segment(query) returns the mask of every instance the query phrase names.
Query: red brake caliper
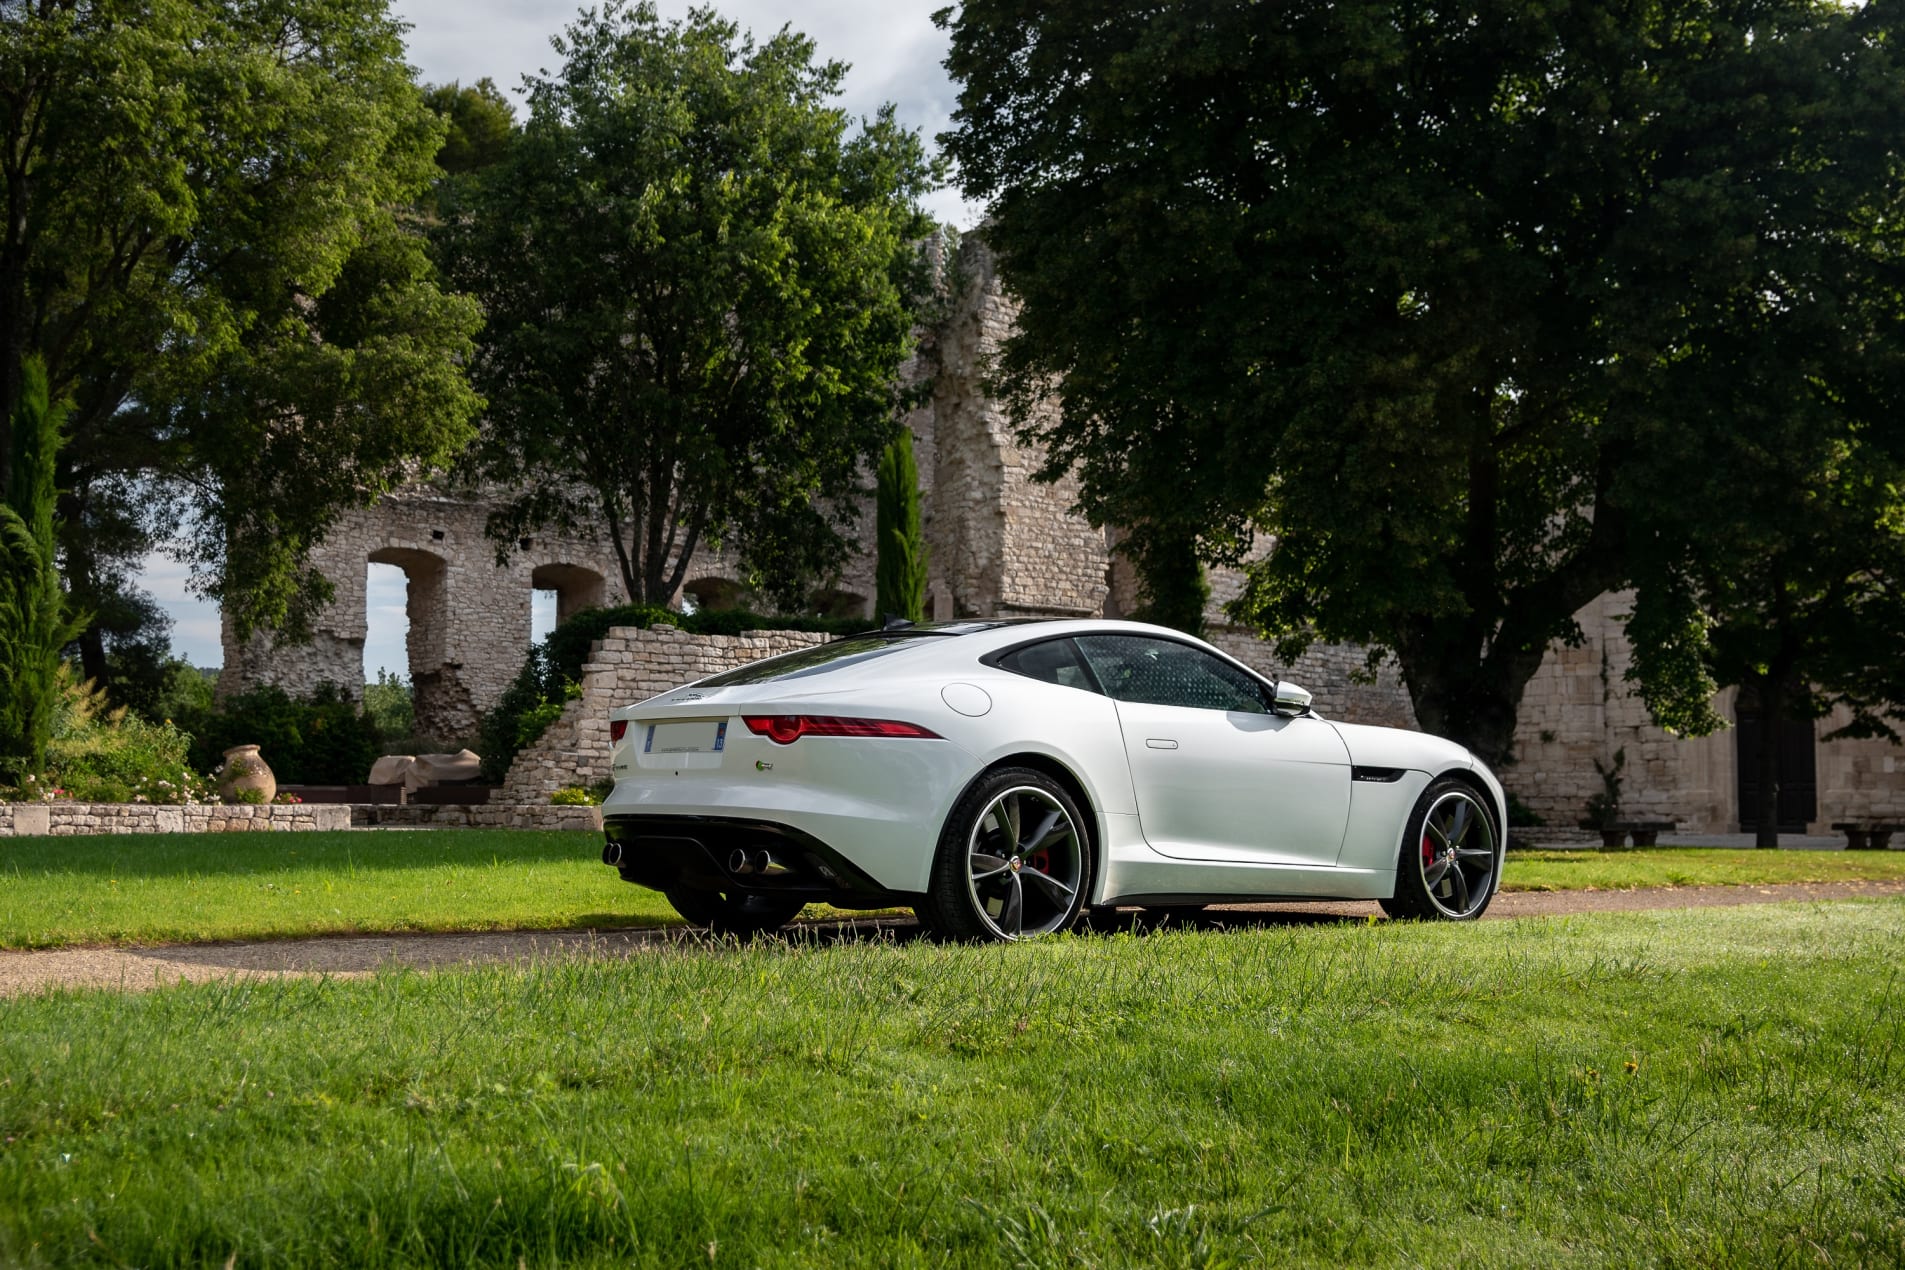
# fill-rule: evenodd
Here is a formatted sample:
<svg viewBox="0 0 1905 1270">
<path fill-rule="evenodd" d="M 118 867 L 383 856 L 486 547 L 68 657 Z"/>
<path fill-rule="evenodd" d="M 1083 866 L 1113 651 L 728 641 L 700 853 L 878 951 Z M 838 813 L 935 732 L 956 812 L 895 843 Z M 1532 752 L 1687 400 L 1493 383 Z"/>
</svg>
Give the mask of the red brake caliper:
<svg viewBox="0 0 1905 1270">
<path fill-rule="evenodd" d="M 1435 855 L 1431 837 L 1425 833 L 1422 840 L 1422 861 L 1425 866 L 1433 862 Z"/>
</svg>

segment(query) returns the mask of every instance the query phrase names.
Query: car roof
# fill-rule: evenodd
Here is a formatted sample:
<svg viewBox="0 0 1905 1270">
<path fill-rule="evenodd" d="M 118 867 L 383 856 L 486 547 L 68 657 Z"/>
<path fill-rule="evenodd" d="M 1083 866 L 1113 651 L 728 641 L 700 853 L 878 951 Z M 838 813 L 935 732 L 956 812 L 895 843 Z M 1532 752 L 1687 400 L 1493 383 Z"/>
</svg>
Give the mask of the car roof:
<svg viewBox="0 0 1905 1270">
<path fill-rule="evenodd" d="M 863 632 L 864 637 L 903 637 L 916 633 L 922 637 L 959 637 L 946 640 L 947 650 L 964 655 L 980 655 L 1040 638 L 1057 638 L 1095 633 L 1144 635 L 1207 646 L 1205 642 L 1168 627 L 1120 619 L 1096 618 L 1024 617 L 1020 618 L 974 619 L 890 627 Z"/>
</svg>

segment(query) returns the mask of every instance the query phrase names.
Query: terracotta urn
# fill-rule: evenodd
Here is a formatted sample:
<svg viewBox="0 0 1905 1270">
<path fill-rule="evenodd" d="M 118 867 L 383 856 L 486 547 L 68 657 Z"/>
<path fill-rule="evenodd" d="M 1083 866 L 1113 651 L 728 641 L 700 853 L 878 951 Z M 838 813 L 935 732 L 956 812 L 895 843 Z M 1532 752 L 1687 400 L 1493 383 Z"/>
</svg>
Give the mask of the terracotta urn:
<svg viewBox="0 0 1905 1270">
<path fill-rule="evenodd" d="M 277 788 L 275 776 L 260 754 L 258 744 L 235 746 L 224 751 L 224 761 L 219 772 L 218 789 L 222 801 L 228 804 L 243 802 L 270 803 L 275 796 Z M 240 791 L 260 791 L 261 797 L 240 797 Z"/>
</svg>

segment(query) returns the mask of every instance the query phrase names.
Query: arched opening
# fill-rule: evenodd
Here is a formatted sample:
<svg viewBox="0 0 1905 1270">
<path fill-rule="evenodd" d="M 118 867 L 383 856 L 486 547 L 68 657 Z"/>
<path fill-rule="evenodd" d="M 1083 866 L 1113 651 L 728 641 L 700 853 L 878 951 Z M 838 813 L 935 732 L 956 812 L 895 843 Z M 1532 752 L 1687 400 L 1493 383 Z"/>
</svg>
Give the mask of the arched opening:
<svg viewBox="0 0 1905 1270">
<path fill-rule="evenodd" d="M 531 642 L 541 639 L 556 626 L 583 610 L 602 606 L 605 598 L 605 578 L 601 573 L 588 567 L 564 563 L 551 563 L 534 567 L 531 576 L 532 597 L 531 610 Z"/>
<path fill-rule="evenodd" d="M 455 729 L 450 720 L 460 704 L 450 698 L 455 686 L 445 680 L 446 643 L 449 619 L 446 597 L 446 562 L 436 554 L 416 549 L 391 547 L 370 552 L 366 578 L 366 682 L 375 682 L 377 669 L 395 670 L 396 630 L 401 620 L 403 655 L 400 665 L 410 683 L 415 730 L 422 735 L 447 735 Z M 395 602 L 401 593 L 401 619 Z"/>
<path fill-rule="evenodd" d="M 865 595 L 841 589 L 823 589 L 813 593 L 809 601 L 812 611 L 821 617 L 834 618 L 855 618 L 868 616 L 869 602 Z"/>
<path fill-rule="evenodd" d="M 365 606 L 366 627 L 363 654 L 363 683 L 376 683 L 381 673 L 407 679 L 409 674 L 407 596 L 407 577 L 401 568 L 393 564 L 368 562 L 366 566 Z"/>
<path fill-rule="evenodd" d="M 744 608 L 749 594 L 746 588 L 733 580 L 716 577 L 705 577 L 685 583 L 682 589 L 680 603 L 683 613 Z"/>
</svg>

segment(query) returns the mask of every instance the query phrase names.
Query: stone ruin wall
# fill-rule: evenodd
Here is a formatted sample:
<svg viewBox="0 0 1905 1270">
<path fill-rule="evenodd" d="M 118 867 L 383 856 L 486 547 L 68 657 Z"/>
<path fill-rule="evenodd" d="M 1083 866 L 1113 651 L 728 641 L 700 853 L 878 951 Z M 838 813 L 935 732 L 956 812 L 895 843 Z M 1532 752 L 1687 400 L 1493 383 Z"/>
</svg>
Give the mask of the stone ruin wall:
<svg viewBox="0 0 1905 1270">
<path fill-rule="evenodd" d="M 1730 728 L 1703 738 L 1679 738 L 1652 724 L 1645 705 L 1624 678 L 1634 659 L 1624 628 L 1634 600 L 1630 591 L 1602 596 L 1575 614 L 1586 638 L 1578 648 L 1555 643 L 1524 695 L 1514 742 L 1515 761 L 1498 773 L 1504 784 L 1552 826 L 1572 828 L 1584 817 L 1588 800 L 1604 791 L 1598 764 L 1611 769 L 1616 753 L 1624 753 L 1620 807 L 1629 819 L 1677 819 L 1683 829 L 1723 833 L 1737 829 L 1738 740 Z M 1880 739 L 1825 739 L 1851 717 L 1843 708 L 1814 723 L 1818 816 L 1809 831 L 1828 834 L 1834 821 L 1870 819 L 1905 823 L 1905 749 Z M 1730 725 L 1735 719 L 1736 689 L 1725 689 L 1715 701 L 1715 708 Z"/>
<path fill-rule="evenodd" d="M 228 619 L 224 623 L 224 663 L 217 686 L 221 696 L 269 683 L 301 695 L 328 681 L 361 700 L 367 621 L 367 566 L 372 563 L 396 564 L 406 575 L 407 648 L 418 734 L 454 742 L 474 736 L 482 713 L 500 696 L 521 666 L 529 644 L 533 588 L 557 590 L 559 618 L 603 602 L 623 589 L 608 543 L 544 533 L 519 542 L 505 565 L 497 565 L 494 545 L 483 534 L 487 505 L 413 488 L 385 497 L 376 507 L 346 513 L 313 553 L 312 562 L 332 583 L 336 597 L 317 619 L 311 642 L 283 645 L 262 634 L 240 645 Z"/>
</svg>

